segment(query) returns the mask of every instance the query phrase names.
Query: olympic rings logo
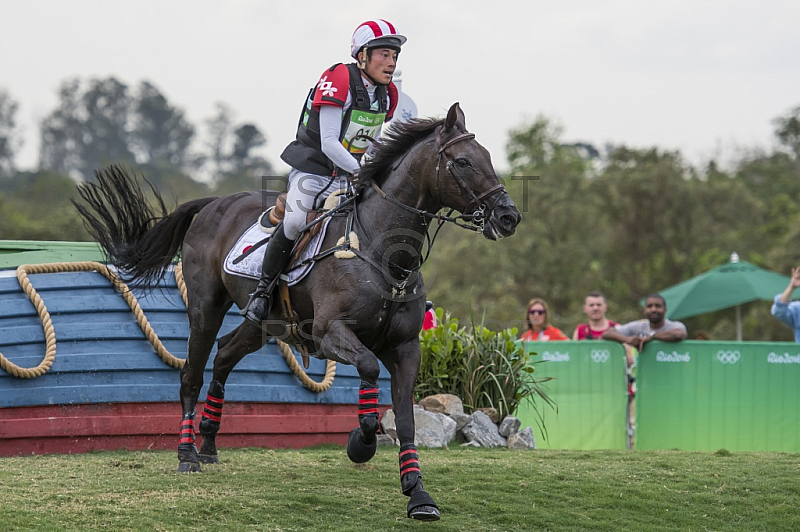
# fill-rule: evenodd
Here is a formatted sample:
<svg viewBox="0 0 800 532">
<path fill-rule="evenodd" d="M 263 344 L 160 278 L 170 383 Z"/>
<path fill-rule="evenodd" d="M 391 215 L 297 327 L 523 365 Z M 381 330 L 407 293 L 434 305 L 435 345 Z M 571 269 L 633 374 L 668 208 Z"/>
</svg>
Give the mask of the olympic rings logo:
<svg viewBox="0 0 800 532">
<path fill-rule="evenodd" d="M 727 351 L 721 350 L 717 352 L 716 357 L 722 364 L 734 364 L 738 362 L 741 358 L 741 354 L 738 350 L 732 351 Z"/>
<path fill-rule="evenodd" d="M 600 350 L 596 349 L 592 349 L 590 353 L 590 358 L 596 363 L 604 363 L 608 361 L 610 357 L 610 352 L 605 349 Z"/>
</svg>

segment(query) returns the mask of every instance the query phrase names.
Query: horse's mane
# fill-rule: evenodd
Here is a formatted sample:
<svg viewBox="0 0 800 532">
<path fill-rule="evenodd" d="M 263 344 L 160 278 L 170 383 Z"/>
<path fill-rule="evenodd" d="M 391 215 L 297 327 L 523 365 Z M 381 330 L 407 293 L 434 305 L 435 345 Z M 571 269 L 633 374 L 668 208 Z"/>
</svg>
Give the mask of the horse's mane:
<svg viewBox="0 0 800 532">
<path fill-rule="evenodd" d="M 374 143 L 372 158 L 363 166 L 359 176 L 359 181 L 367 182 L 371 179 L 380 185 L 387 175 L 392 164 L 400 157 L 405 154 L 418 142 L 429 135 L 445 121 L 443 119 L 427 118 L 415 118 L 400 123 L 394 124 L 389 130 L 384 132 L 380 139 Z"/>
</svg>

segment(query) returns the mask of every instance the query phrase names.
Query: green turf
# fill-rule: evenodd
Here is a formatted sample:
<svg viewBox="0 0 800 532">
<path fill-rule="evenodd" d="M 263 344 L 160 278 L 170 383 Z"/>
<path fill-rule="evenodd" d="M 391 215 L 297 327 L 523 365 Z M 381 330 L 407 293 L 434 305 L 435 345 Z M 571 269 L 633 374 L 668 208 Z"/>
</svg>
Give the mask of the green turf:
<svg viewBox="0 0 800 532">
<path fill-rule="evenodd" d="M 281 531 L 304 530 L 368 531 L 397 530 L 507 531 L 516 530 L 630 530 L 765 531 L 800 530 L 800 454 L 654 451 L 524 451 L 473 449 L 420 450 L 426 488 L 441 508 L 442 520 L 435 523 L 414 522 L 405 517 L 406 499 L 400 492 L 396 448 L 380 448 L 374 460 L 361 466 L 350 463 L 343 448 L 327 447 L 303 450 L 223 449 L 222 464 L 204 467 L 204 473 L 178 474 L 175 452 L 105 452 L 80 455 L 0 458 L 0 531 L 126 530 L 159 531 Z"/>
</svg>

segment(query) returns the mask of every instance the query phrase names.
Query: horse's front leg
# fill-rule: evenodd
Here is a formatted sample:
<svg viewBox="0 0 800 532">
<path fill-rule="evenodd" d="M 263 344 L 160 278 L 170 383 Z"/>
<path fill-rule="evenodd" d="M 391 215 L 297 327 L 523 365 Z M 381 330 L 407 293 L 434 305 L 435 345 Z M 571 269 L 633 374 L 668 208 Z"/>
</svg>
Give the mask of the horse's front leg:
<svg viewBox="0 0 800 532">
<path fill-rule="evenodd" d="M 414 401 L 414 390 L 421 357 L 419 340 L 415 339 L 400 347 L 389 357 L 383 359 L 391 374 L 393 410 L 395 414 L 397 435 L 400 443 L 399 462 L 402 492 L 410 497 L 407 508 L 408 517 L 421 520 L 431 521 L 440 519 L 440 512 L 434 500 L 423 488 L 421 471 L 418 454 L 415 445 L 415 426 L 413 409 Z"/>
<path fill-rule="evenodd" d="M 374 456 L 377 446 L 376 433 L 379 427 L 378 414 L 378 379 L 380 371 L 380 366 L 377 358 L 370 350 L 366 348 L 343 321 L 334 321 L 325 330 L 322 337 L 321 347 L 326 356 L 335 360 L 343 360 L 355 366 L 361 379 L 358 402 L 359 406 L 358 416 L 359 426 L 351 431 L 348 439 L 347 452 L 349 459 L 356 463 L 363 463 L 368 461 Z"/>
</svg>

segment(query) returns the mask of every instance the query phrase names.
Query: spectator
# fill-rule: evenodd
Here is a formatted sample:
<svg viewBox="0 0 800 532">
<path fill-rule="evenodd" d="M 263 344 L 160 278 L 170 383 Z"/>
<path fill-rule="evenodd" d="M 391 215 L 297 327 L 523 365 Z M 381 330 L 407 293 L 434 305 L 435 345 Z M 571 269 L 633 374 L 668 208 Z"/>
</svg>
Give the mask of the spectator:
<svg viewBox="0 0 800 532">
<path fill-rule="evenodd" d="M 641 351 L 646 343 L 651 340 L 678 341 L 686 339 L 687 335 L 686 327 L 682 322 L 665 319 L 666 303 L 663 297 L 658 294 L 652 294 L 646 297 L 644 312 L 645 319 L 627 323 L 608 330 L 603 335 L 603 339 L 618 341 L 632 346 Z"/>
<path fill-rule="evenodd" d="M 601 292 L 591 292 L 586 296 L 583 311 L 586 315 L 588 319 L 588 323 L 579 324 L 575 329 L 572 340 L 597 340 L 602 339 L 604 332 L 612 327 L 619 325 L 616 321 L 606 319 L 607 305 L 605 297 Z"/>
<path fill-rule="evenodd" d="M 527 306 L 528 311 L 526 316 L 527 330 L 521 335 L 521 340 L 526 341 L 545 341 L 566 340 L 570 339 L 559 329 L 550 324 L 548 307 L 545 301 L 539 298 L 535 298 L 530 300 Z"/>
<path fill-rule="evenodd" d="M 426 301 L 426 311 L 424 316 L 424 320 L 422 330 L 426 330 L 438 327 L 438 320 L 435 313 L 433 306 L 434 306 L 432 301 Z"/>
<path fill-rule="evenodd" d="M 800 266 L 791 269 L 791 279 L 786 289 L 780 294 L 776 295 L 774 302 L 771 308 L 771 314 L 781 321 L 793 328 L 795 341 L 800 343 L 800 301 L 791 301 L 791 297 L 794 290 L 800 287 Z"/>
</svg>

